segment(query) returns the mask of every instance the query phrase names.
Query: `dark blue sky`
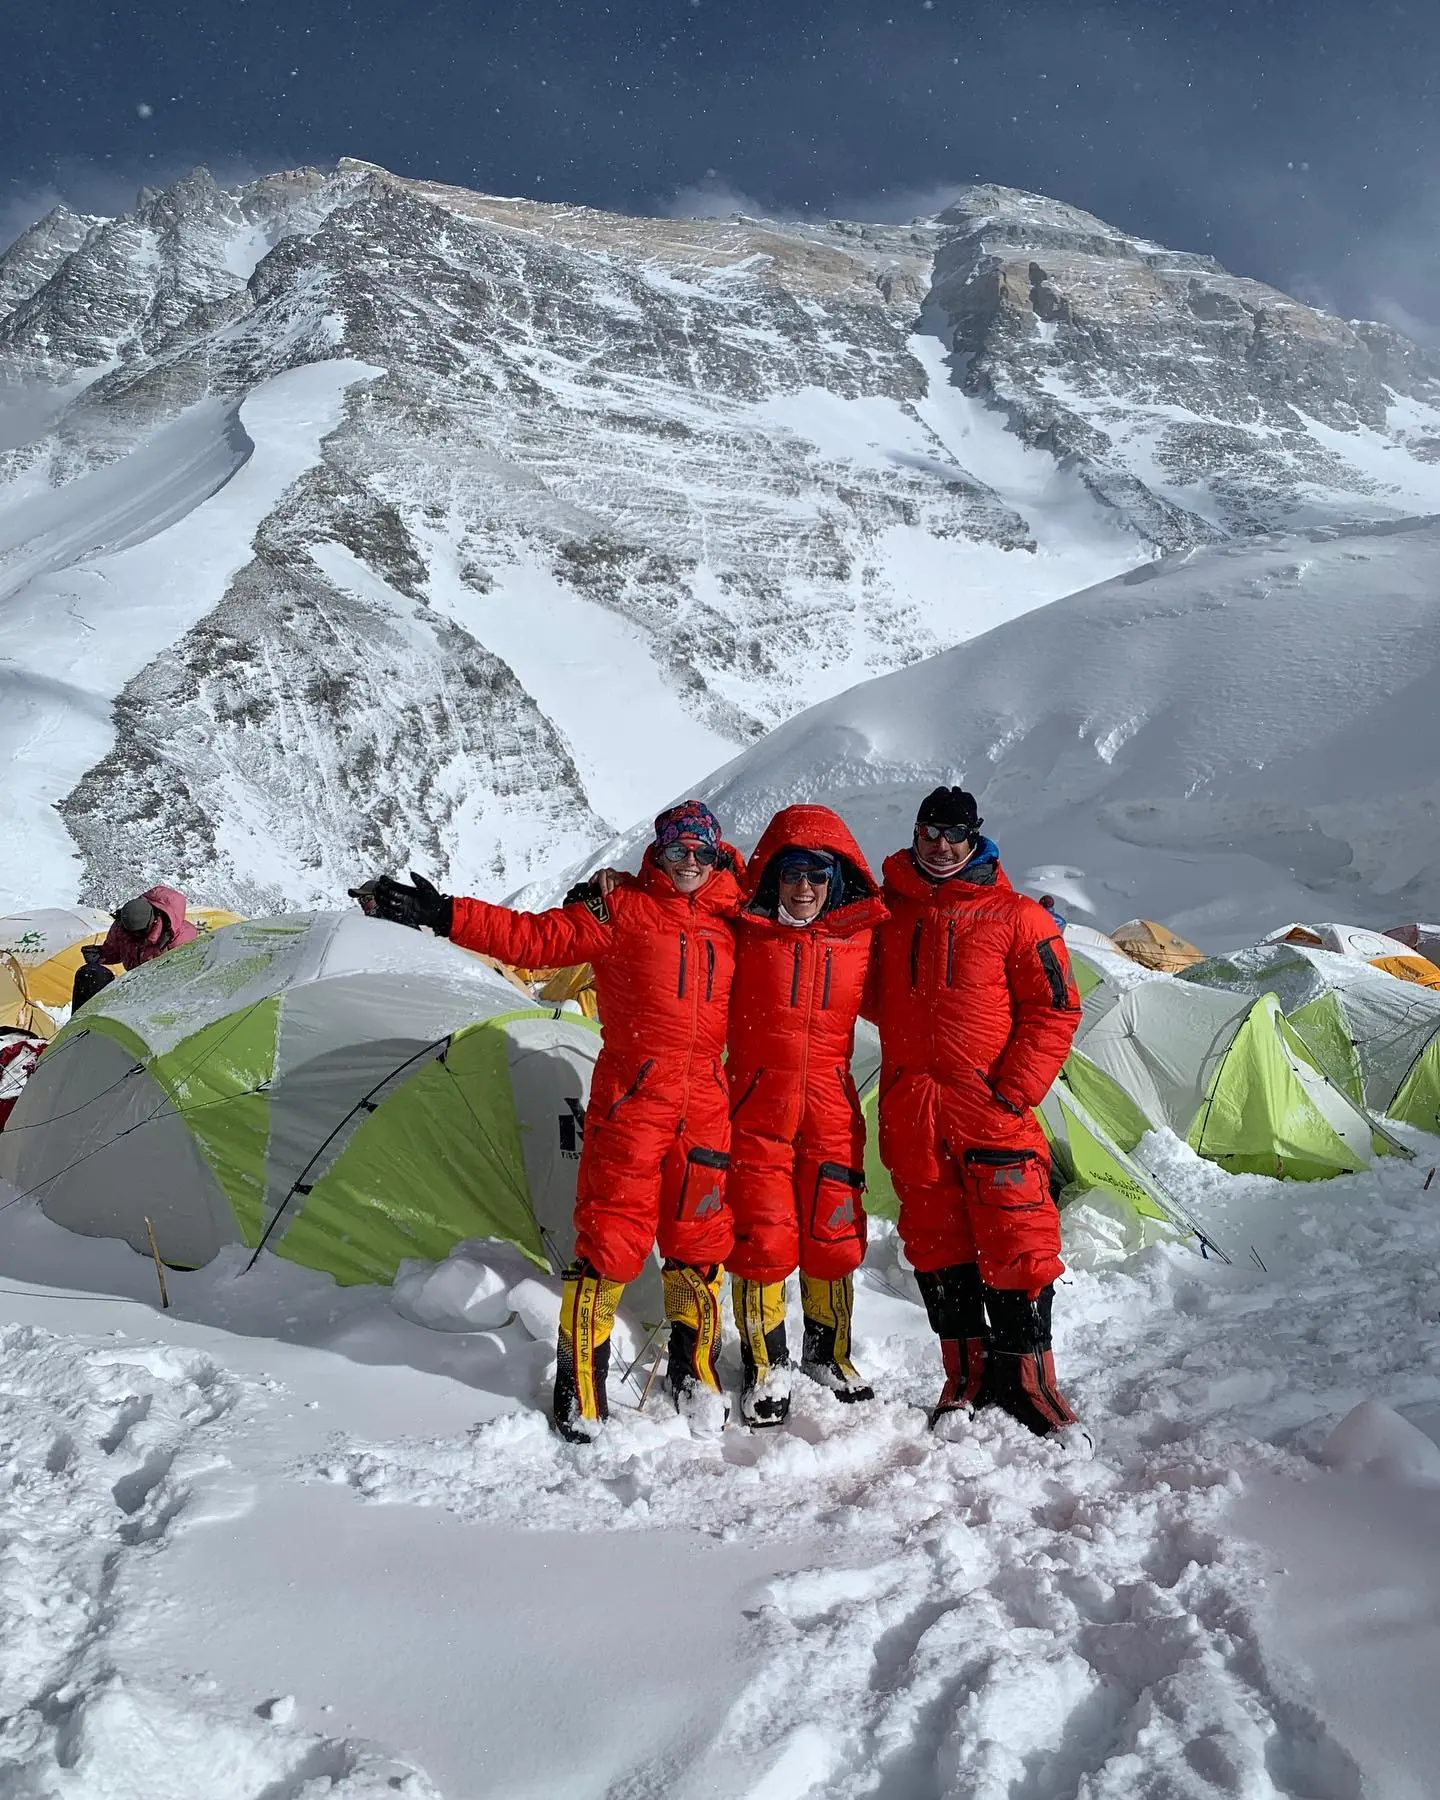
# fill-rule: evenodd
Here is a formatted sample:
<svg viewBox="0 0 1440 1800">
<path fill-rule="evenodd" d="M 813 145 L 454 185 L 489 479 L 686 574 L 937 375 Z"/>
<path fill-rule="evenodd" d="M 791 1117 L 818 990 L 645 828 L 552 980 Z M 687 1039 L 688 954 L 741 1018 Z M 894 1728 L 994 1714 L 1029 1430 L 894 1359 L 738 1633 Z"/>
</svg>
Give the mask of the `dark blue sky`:
<svg viewBox="0 0 1440 1800">
<path fill-rule="evenodd" d="M 402 172 L 504 192 L 646 212 L 746 205 L 901 217 L 938 204 L 945 188 L 977 177 L 1044 191 L 1180 248 L 1209 249 L 1227 263 L 1341 310 L 1440 324 L 1440 4 L 1435 0 L 1240 0 L 1228 5 L 1192 0 L 831 0 L 421 0 L 413 9 L 381 0 L 195 0 L 183 7 L 68 0 L 19 0 L 5 9 L 0 87 L 0 227 L 15 228 L 54 195 L 107 212 L 129 204 L 135 186 L 207 161 L 220 177 L 351 154 Z"/>
</svg>

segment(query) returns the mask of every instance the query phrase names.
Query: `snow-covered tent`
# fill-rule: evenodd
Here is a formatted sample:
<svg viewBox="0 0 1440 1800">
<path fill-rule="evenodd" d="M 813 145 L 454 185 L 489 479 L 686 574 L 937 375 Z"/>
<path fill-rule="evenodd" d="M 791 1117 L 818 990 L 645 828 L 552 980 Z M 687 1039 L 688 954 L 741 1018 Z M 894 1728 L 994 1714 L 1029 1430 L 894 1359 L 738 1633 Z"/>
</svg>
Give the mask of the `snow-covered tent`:
<svg viewBox="0 0 1440 1800">
<path fill-rule="evenodd" d="M 1084 1018 L 1060 1080 L 1121 1150 L 1131 1152 L 1148 1129 L 1167 1126 L 1201 1155 L 1231 1171 L 1313 1180 L 1366 1167 L 1375 1153 L 1405 1153 L 1399 1144 L 1322 1072 L 1272 994 L 1229 993 L 1162 976 L 1125 988 L 1101 980 L 1084 998 Z"/>
<path fill-rule="evenodd" d="M 1266 944 L 1283 944 L 1325 950 L 1367 963 L 1401 980 L 1440 991 L 1440 968 L 1401 939 L 1369 929 L 1338 922 L 1323 922 L 1318 924 L 1292 923 L 1267 934 Z"/>
<path fill-rule="evenodd" d="M 0 1173 L 68 1228 L 145 1247 L 148 1217 L 165 1260 L 194 1267 L 230 1244 L 258 1245 L 345 1282 L 389 1280 L 404 1258 L 438 1259 L 467 1237 L 495 1237 L 515 1245 L 542 1267 L 558 1269 L 570 1256 L 576 1165 L 599 1034 L 585 1020 L 518 1005 L 515 989 L 450 944 L 366 917 L 357 911 L 255 920 L 198 939 L 109 986 L 61 1032 L 38 1066 L 0 1140 Z"/>
<path fill-rule="evenodd" d="M 1335 952 L 1285 942 L 1258 946 L 1209 959 L 1185 972 L 1186 981 L 1248 995 L 1273 994 L 1317 1065 L 1356 1102 L 1432 1132 L 1440 1132 L 1440 992 L 1393 977 L 1378 966 Z"/>
<path fill-rule="evenodd" d="M 1435 965 L 1440 967 L 1440 924 L 1417 922 L 1409 922 L 1388 927 L 1385 934 Z"/>
<path fill-rule="evenodd" d="M 1097 928 L 1068 921 L 1064 927 L 1064 937 L 1068 948 L 1073 951 L 1077 949 L 1097 950 L 1118 955 L 1123 954 L 1111 936 Z"/>
<path fill-rule="evenodd" d="M 0 954 L 14 958 L 24 973 L 28 999 L 50 1009 L 69 1007 L 74 974 L 82 962 L 81 947 L 102 943 L 112 923 L 111 915 L 97 908 L 77 906 L 70 908 L 41 908 L 0 918 Z"/>
</svg>

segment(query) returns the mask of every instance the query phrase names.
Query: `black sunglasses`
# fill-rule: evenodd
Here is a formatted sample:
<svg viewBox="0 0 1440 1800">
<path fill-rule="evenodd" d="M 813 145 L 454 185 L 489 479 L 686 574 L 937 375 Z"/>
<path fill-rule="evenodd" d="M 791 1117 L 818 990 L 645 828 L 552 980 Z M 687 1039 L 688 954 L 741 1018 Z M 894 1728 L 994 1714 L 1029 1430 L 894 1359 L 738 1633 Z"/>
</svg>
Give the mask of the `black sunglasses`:
<svg viewBox="0 0 1440 1800">
<path fill-rule="evenodd" d="M 917 836 L 922 836 L 932 844 L 942 838 L 951 845 L 957 845 L 969 841 L 972 835 L 971 829 L 964 827 L 950 827 L 929 824 L 917 827 Z"/>
<path fill-rule="evenodd" d="M 831 864 L 817 862 L 788 862 L 782 861 L 778 868 L 779 878 L 789 882 L 798 882 L 803 879 L 814 885 L 822 885 L 828 883 L 832 874 Z"/>
</svg>

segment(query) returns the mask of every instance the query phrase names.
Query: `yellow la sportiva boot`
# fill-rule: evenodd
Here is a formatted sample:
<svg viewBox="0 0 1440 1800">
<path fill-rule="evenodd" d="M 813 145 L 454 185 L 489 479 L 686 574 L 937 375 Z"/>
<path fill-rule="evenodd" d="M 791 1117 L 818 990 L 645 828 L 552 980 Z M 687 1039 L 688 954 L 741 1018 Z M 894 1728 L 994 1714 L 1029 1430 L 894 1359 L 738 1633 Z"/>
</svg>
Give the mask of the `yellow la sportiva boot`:
<svg viewBox="0 0 1440 1800">
<path fill-rule="evenodd" d="M 791 1396 L 791 1367 L 786 1336 L 786 1282 L 764 1283 L 731 1275 L 733 1313 L 740 1333 L 743 1377 L 740 1405 L 742 1420 L 755 1429 L 782 1425 L 788 1414 Z"/>
<path fill-rule="evenodd" d="M 701 1268 L 667 1259 L 663 1266 L 665 1310 L 670 1326 L 667 1381 L 678 1412 L 700 1431 L 720 1431 L 728 1421 L 729 1407 L 720 1385 L 716 1365 L 722 1330 L 720 1295 L 723 1272 L 719 1264 Z"/>
<path fill-rule="evenodd" d="M 602 1277 L 588 1262 L 581 1259 L 564 1270 L 553 1409 L 554 1428 L 570 1442 L 593 1442 L 603 1421 L 608 1418 L 607 1380 L 612 1326 L 625 1285 Z"/>
<path fill-rule="evenodd" d="M 853 1277 L 848 1275 L 835 1280 L 822 1280 L 800 1274 L 804 1325 L 801 1372 L 833 1393 L 839 1402 L 850 1403 L 873 1399 L 873 1389 L 859 1374 L 850 1358 L 853 1303 Z"/>
</svg>

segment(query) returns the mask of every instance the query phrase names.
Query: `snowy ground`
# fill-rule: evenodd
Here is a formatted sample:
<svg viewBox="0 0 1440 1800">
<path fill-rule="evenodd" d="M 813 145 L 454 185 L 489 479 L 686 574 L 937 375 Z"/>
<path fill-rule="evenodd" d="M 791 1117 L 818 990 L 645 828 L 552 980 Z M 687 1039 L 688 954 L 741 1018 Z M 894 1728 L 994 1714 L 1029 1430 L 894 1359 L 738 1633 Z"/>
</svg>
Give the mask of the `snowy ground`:
<svg viewBox="0 0 1440 1800">
<path fill-rule="evenodd" d="M 270 1262 L 242 1277 L 238 1260 L 172 1279 L 173 1311 L 157 1311 L 153 1269 L 121 1246 L 70 1237 L 22 1203 L 0 1213 L 0 1793 L 52 1797 L 523 1796 L 1091 1800 L 1232 1795 L 1397 1800 L 1428 1794 L 1440 1739 L 1426 1675 L 1440 1650 L 1440 1454 L 1429 1437 L 1440 1420 L 1440 1194 L 1421 1159 L 1311 1188 L 1225 1177 L 1169 1145 L 1169 1178 L 1230 1185 L 1233 1206 L 1250 1205 L 1267 1270 L 1222 1266 L 1169 1243 L 1127 1247 L 1102 1211 L 1066 1215 L 1073 1270 L 1060 1295 L 1060 1359 L 1072 1394 L 1101 1435 L 1097 1460 L 1077 1463 L 987 1413 L 953 1444 L 924 1430 L 935 1358 L 887 1233 L 874 1245 L 857 1311 L 877 1403 L 850 1411 L 803 1383 L 788 1430 L 696 1440 L 660 1402 L 615 1382 L 616 1422 L 594 1452 L 562 1446 L 542 1420 L 551 1298 L 502 1258 L 517 1317 L 493 1330 L 423 1329 L 402 1312 L 461 1326 L 474 1264 L 458 1257 L 430 1288 L 336 1290 L 320 1278 Z"/>
</svg>

